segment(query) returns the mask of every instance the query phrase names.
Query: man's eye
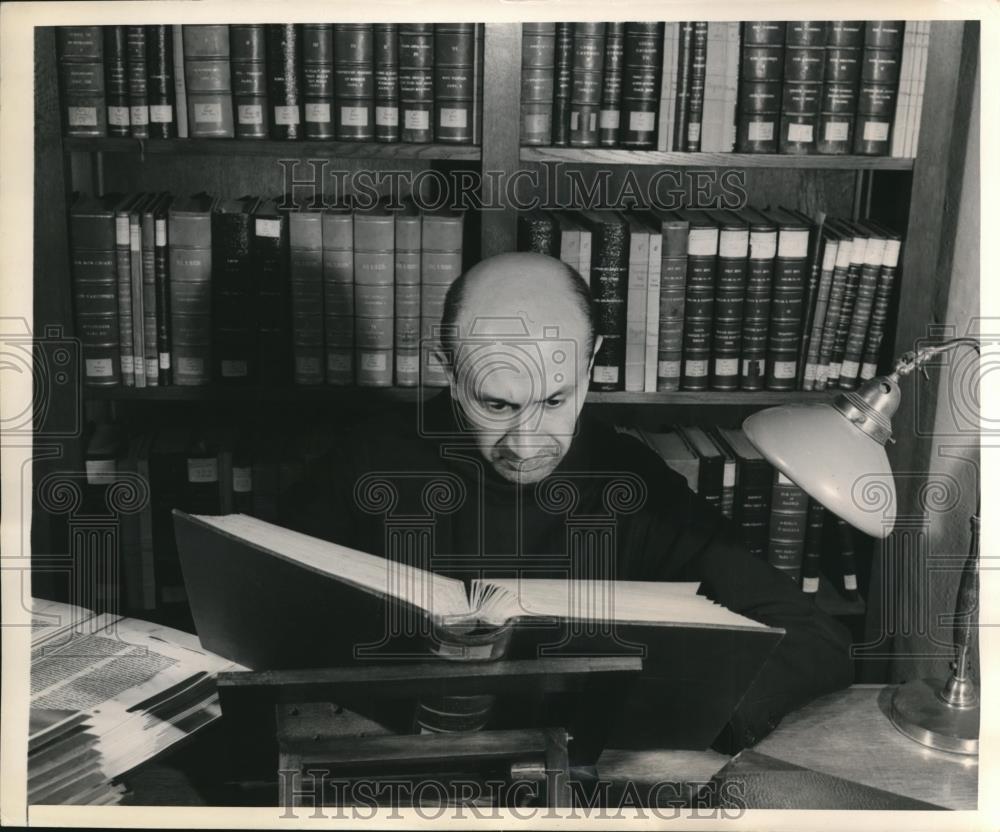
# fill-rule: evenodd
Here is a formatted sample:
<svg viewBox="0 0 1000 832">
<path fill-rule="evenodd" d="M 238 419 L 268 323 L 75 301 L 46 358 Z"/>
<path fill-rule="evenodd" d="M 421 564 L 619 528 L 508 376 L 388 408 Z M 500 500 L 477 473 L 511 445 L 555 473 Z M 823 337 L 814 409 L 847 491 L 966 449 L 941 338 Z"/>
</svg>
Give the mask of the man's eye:
<svg viewBox="0 0 1000 832">
<path fill-rule="evenodd" d="M 551 397 L 545 401 L 545 405 L 550 408 L 556 408 L 561 406 L 565 401 L 565 399 L 558 397 Z"/>
<path fill-rule="evenodd" d="M 495 413 L 501 413 L 507 410 L 509 406 L 507 403 L 495 401 L 487 401 L 483 403 L 484 408 L 489 411 Z"/>
</svg>

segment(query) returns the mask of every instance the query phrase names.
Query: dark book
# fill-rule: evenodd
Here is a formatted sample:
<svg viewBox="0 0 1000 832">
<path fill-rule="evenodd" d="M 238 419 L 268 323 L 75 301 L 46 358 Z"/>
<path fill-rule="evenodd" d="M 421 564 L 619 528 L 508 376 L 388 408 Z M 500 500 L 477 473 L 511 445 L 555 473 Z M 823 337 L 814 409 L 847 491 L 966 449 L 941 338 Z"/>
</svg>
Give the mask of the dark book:
<svg viewBox="0 0 1000 832">
<path fill-rule="evenodd" d="M 749 224 L 749 250 L 747 264 L 747 279 L 744 300 L 741 341 L 740 390 L 761 390 L 765 388 L 767 347 L 770 318 L 770 308 L 775 256 L 777 252 L 778 230 L 776 223 L 769 217 L 751 208 L 746 208 L 739 213 Z"/>
<path fill-rule="evenodd" d="M 811 323 L 809 327 L 808 343 L 805 350 L 805 362 L 803 371 L 802 390 L 812 390 L 817 388 L 819 358 L 824 329 L 829 309 L 833 279 L 840 242 L 839 235 L 824 223 L 822 230 L 818 259 L 819 267 L 819 277 L 815 301 L 811 314 Z"/>
<path fill-rule="evenodd" d="M 892 299 L 901 246 L 900 234 L 880 226 L 881 231 L 885 236 L 887 241 L 882 264 L 880 268 L 870 323 L 866 338 L 859 375 L 861 381 L 873 378 L 877 373 L 882 343 L 885 333 L 889 309 Z"/>
<path fill-rule="evenodd" d="M 107 109 L 107 132 L 109 136 L 127 137 L 131 135 L 130 126 L 126 27 L 119 25 L 114 26 L 103 26 L 105 86 Z"/>
<path fill-rule="evenodd" d="M 741 24 L 741 51 L 737 114 L 737 151 L 744 153 L 777 153 L 784 67 L 785 22 L 775 21 L 746 21 Z"/>
<path fill-rule="evenodd" d="M 844 589 L 849 593 L 857 593 L 858 585 L 855 552 L 854 530 L 846 521 L 841 518 L 834 516 L 836 522 Z"/>
<path fill-rule="evenodd" d="M 381 142 L 395 142 L 400 141 L 399 68 L 398 24 L 375 23 L 373 27 L 374 47 L 373 64 L 375 88 L 374 104 L 375 140 Z"/>
<path fill-rule="evenodd" d="M 325 361 L 325 379 L 327 384 L 349 385 L 354 383 L 354 266 L 353 217 L 347 206 L 338 206 L 325 211 L 322 218 L 323 262 L 323 294 Z"/>
<path fill-rule="evenodd" d="M 659 289 L 656 385 L 656 391 L 674 391 L 680 388 L 683 348 L 684 307 L 687 271 L 689 220 L 674 212 L 656 211 L 652 213 L 659 223 L 661 238 L 660 291 Z"/>
<path fill-rule="evenodd" d="M 270 134 L 273 139 L 293 140 L 302 138 L 303 133 L 302 118 L 302 87 L 299 75 L 302 54 L 301 30 L 297 24 L 267 24 L 266 33 L 267 51 L 268 97 L 270 105 Z"/>
<path fill-rule="evenodd" d="M 185 89 L 188 111 L 188 133 L 191 138 L 234 138 L 234 127 L 232 85 L 230 63 L 230 31 L 228 25 L 183 25 L 183 44 L 185 67 Z"/>
<path fill-rule="evenodd" d="M 257 432 L 252 441 L 252 475 L 253 489 L 252 494 L 253 516 L 271 522 L 277 519 L 278 511 L 279 482 L 278 473 L 280 457 L 281 438 L 274 430 Z"/>
<path fill-rule="evenodd" d="M 620 135 L 620 142 L 623 147 L 638 149 L 655 149 L 657 131 L 660 85 L 662 74 L 664 23 L 626 23 Z"/>
<path fill-rule="evenodd" d="M 253 269 L 257 290 L 256 320 L 257 324 L 257 360 L 258 376 L 261 383 L 281 385 L 290 383 L 291 375 L 289 288 L 289 241 L 287 212 L 280 210 L 272 198 L 260 203 L 254 213 L 253 234 L 251 245 Z"/>
<path fill-rule="evenodd" d="M 525 211 L 519 212 L 517 216 L 517 251 L 534 252 L 557 258 L 560 256 L 560 247 L 561 235 L 559 225 L 552 213 L 538 209 L 532 209 Z"/>
<path fill-rule="evenodd" d="M 697 493 L 721 513 L 726 459 L 719 447 L 714 443 L 707 432 L 698 427 L 686 426 L 676 428 L 679 434 L 699 460 Z"/>
<path fill-rule="evenodd" d="M 192 435 L 185 452 L 186 470 L 186 490 L 183 505 L 185 510 L 201 515 L 217 515 L 221 513 L 221 494 L 219 458 L 221 437 L 213 429 L 201 429 Z"/>
<path fill-rule="evenodd" d="M 825 23 L 817 21 L 791 21 L 786 23 L 786 35 L 783 66 L 783 84 L 779 141 L 779 152 L 787 154 L 810 154 L 815 152 L 819 111 L 823 88 L 826 53 L 825 47 L 826 33 Z"/>
<path fill-rule="evenodd" d="M 741 430 L 719 427 L 718 432 L 736 459 L 736 478 L 734 508 L 734 519 L 738 526 L 744 542 L 751 554 L 762 559 L 767 558 L 774 474 L 773 468 L 749 441 Z"/>
<path fill-rule="evenodd" d="M 319 385 L 325 382 L 324 364 L 323 263 L 322 212 L 293 211 L 288 214 L 289 234 L 289 263 L 293 382 L 298 385 Z"/>
<path fill-rule="evenodd" d="M 152 25 L 146 27 L 147 73 L 149 116 L 149 133 L 152 138 L 176 138 L 175 95 L 173 72 L 173 27 L 169 25 Z"/>
<path fill-rule="evenodd" d="M 826 382 L 826 387 L 836 387 L 839 381 L 841 366 L 845 353 L 850 326 L 853 317 L 867 245 L 867 235 L 861 227 L 846 220 L 841 219 L 833 221 L 838 229 L 848 237 L 849 260 L 844 281 L 843 298 L 839 310 L 836 328 L 834 332 Z"/>
<path fill-rule="evenodd" d="M 176 512 L 176 533 L 196 626 L 205 648 L 253 669 L 350 665 L 359 662 L 358 645 L 370 645 L 375 655 L 480 657 L 535 658 L 543 645 L 561 643 L 588 654 L 644 655 L 642 674 L 622 694 L 604 730 L 596 731 L 616 747 L 705 748 L 724 726 L 781 636 L 781 632 L 743 617 L 692 592 L 689 586 L 667 582 L 651 583 L 641 589 L 626 582 L 613 584 L 613 608 L 606 608 L 606 595 L 573 591 L 574 582 L 507 579 L 474 581 L 467 590 L 463 582 L 415 568 L 412 581 L 391 581 L 392 561 L 305 536 L 246 516 L 198 517 Z M 461 645 L 461 626 L 473 625 L 496 630 L 497 639 L 486 641 L 486 650 Z M 386 645 L 384 621 L 404 615 L 414 625 Z M 574 615 L 605 626 L 581 629 L 570 625 L 570 601 L 584 604 Z M 332 636 L 307 645 L 293 634 L 313 631 L 321 627 Z M 676 655 L 692 657 L 682 678 L 676 673 Z M 279 615 L 277 598 L 295 597 L 299 602 Z M 577 741 L 596 726 L 572 725 Z M 308 552 L 323 550 L 319 561 L 309 559 Z M 684 715 L 663 721 L 663 712 Z M 321 571 L 307 564 L 324 563 Z"/>
<path fill-rule="evenodd" d="M 150 138 L 149 89 L 148 82 L 146 26 L 126 26 L 127 64 L 131 136 L 137 138 Z"/>
<path fill-rule="evenodd" d="M 801 577 L 808 510 L 808 495 L 780 471 L 775 470 L 771 500 L 767 557 L 770 564 L 787 575 L 797 584 L 801 584 Z"/>
<path fill-rule="evenodd" d="M 626 334 L 626 309 L 629 245 L 629 226 L 625 217 L 618 212 L 604 211 L 582 211 L 579 215 L 586 224 L 592 236 L 592 257 L 589 283 L 597 314 L 596 332 L 603 339 L 594 361 L 590 389 L 602 391 L 622 390 L 624 386 Z"/>
<path fill-rule="evenodd" d="M 708 21 L 698 21 L 693 23 L 690 52 L 690 66 L 688 80 L 686 131 L 683 149 L 687 152 L 698 152 L 701 148 L 701 133 L 704 104 L 707 58 Z"/>
<path fill-rule="evenodd" d="M 170 315 L 170 285 L 168 233 L 168 214 L 172 198 L 168 193 L 157 204 L 154 211 L 154 302 L 156 325 L 155 352 L 157 361 L 156 368 L 158 384 L 164 386 L 172 384 Z"/>
<path fill-rule="evenodd" d="M 253 514 L 253 495 L 254 491 L 253 474 L 253 446 L 249 436 L 241 431 L 228 449 L 231 453 L 231 463 L 230 467 L 232 498 L 232 512 L 246 514 Z"/>
<path fill-rule="evenodd" d="M 723 456 L 723 474 L 720 510 L 723 516 L 731 520 L 735 519 L 735 510 L 737 471 L 737 460 L 735 454 L 723 437 L 717 425 L 708 430 L 708 435 Z"/>
<path fill-rule="evenodd" d="M 603 83 L 606 23 L 576 22 L 573 27 L 572 74 L 570 103 L 569 145 L 575 147 L 597 147 L 599 139 L 598 121 Z"/>
<path fill-rule="evenodd" d="M 302 25 L 301 33 L 302 69 L 302 112 L 304 124 L 304 139 L 332 139 L 334 135 L 333 114 L 334 77 L 333 54 L 333 24 L 307 23 Z"/>
<path fill-rule="evenodd" d="M 718 258 L 716 270 L 711 353 L 710 387 L 717 390 L 740 390 L 740 373 L 743 313 L 747 281 L 750 230 L 748 222 L 735 212 L 719 211 L 709 213 L 719 228 Z"/>
<path fill-rule="evenodd" d="M 863 21 L 830 21 L 827 26 L 823 82 L 817 127 L 816 148 L 819 154 L 843 155 L 851 152 L 858 97 L 857 91 L 861 62 L 861 46 L 863 39 Z"/>
<path fill-rule="evenodd" d="M 890 147 L 892 121 L 898 89 L 904 28 L 904 21 L 866 21 L 864 44 L 861 51 L 860 84 L 854 134 L 854 153 L 862 155 L 887 155 Z"/>
<path fill-rule="evenodd" d="M 64 26 L 56 28 L 56 43 L 64 135 L 76 137 L 100 137 L 108 134 L 108 119 L 104 62 L 104 40 L 101 26 Z"/>
<path fill-rule="evenodd" d="M 866 235 L 864 258 L 860 268 L 857 292 L 848 328 L 837 386 L 842 389 L 854 389 L 858 382 L 866 337 L 869 329 L 880 272 L 886 253 L 887 239 L 876 226 L 858 223 Z"/>
<path fill-rule="evenodd" d="M 187 502 L 187 452 L 190 442 L 190 433 L 186 428 L 168 427 L 157 432 L 152 442 L 149 453 L 149 476 L 151 500 L 151 514 L 156 605 L 159 615 L 168 614 L 186 604 L 187 600 L 174 531 L 171 521 L 171 511 Z"/>
<path fill-rule="evenodd" d="M 146 387 L 148 370 L 147 351 L 149 347 L 146 301 L 150 296 L 147 286 L 149 280 L 156 281 L 152 272 L 155 267 L 150 230 L 144 235 L 144 225 L 151 226 L 143 221 L 150 206 L 158 197 L 154 194 L 144 194 L 142 198 L 131 206 L 128 216 L 129 229 L 130 278 L 133 366 L 133 371 L 136 387 Z"/>
<path fill-rule="evenodd" d="M 690 94 L 690 77 L 692 42 L 695 23 L 688 21 L 679 23 L 679 31 L 677 49 L 676 96 L 674 106 L 675 112 L 674 131 L 669 148 L 678 151 L 684 151 L 686 145 L 688 125 L 688 102 Z"/>
<path fill-rule="evenodd" d="M 802 565 L 802 591 L 814 595 L 819 591 L 826 511 L 821 503 L 810 498 L 808 508 Z"/>
<path fill-rule="evenodd" d="M 472 122 L 472 138 L 471 143 L 478 146 L 482 146 L 484 85 L 485 73 L 485 23 L 476 23 L 473 50 L 473 83 L 472 88 L 473 96 L 470 107 Z"/>
<path fill-rule="evenodd" d="M 135 386 L 135 359 L 133 351 L 132 300 L 132 275 L 129 212 L 134 205 L 145 197 L 141 194 L 132 194 L 115 208 L 115 266 L 117 281 L 117 287 L 119 350 L 122 382 L 124 386 Z M 76 307 L 79 309 L 79 298 Z"/>
<path fill-rule="evenodd" d="M 399 25 L 398 34 L 399 62 L 399 88 L 402 142 L 428 143 L 434 140 L 434 33 L 433 24 L 422 24 L 408 23 Z"/>
<path fill-rule="evenodd" d="M 570 100 L 572 88 L 573 64 L 574 24 L 569 22 L 558 22 L 555 28 L 555 57 L 553 91 L 552 128 L 552 145 L 557 146 L 568 146 L 570 126 Z"/>
<path fill-rule="evenodd" d="M 75 306 L 75 329 L 81 345 L 84 383 L 91 386 L 113 386 L 121 383 L 121 358 L 119 349 L 118 286 L 116 259 L 115 214 L 118 207 L 128 201 L 120 194 L 110 193 L 100 197 L 78 197 L 71 206 L 69 220 L 71 268 Z"/>
<path fill-rule="evenodd" d="M 394 261 L 395 283 L 395 327 L 393 340 L 395 355 L 395 385 L 410 387 L 419 385 L 420 365 L 421 306 L 421 215 L 412 200 L 406 200 L 395 216 L 395 244 Z"/>
<path fill-rule="evenodd" d="M 811 217 L 804 212 L 798 209 L 789 211 L 809 226 L 808 257 L 806 270 L 807 280 L 803 303 L 803 316 L 799 340 L 799 352 L 796 371 L 797 375 L 796 389 L 803 389 L 806 364 L 810 344 L 822 266 L 822 250 L 823 230 L 826 218 L 825 213 L 819 212 L 815 217 Z"/>
<path fill-rule="evenodd" d="M 211 216 L 216 202 L 210 195 L 202 194 L 174 199 L 168 213 L 168 232 L 172 353 L 171 362 L 174 384 L 192 386 L 208 385 L 211 379 L 212 317 L 211 313 L 212 271 L 212 231 Z"/>
<path fill-rule="evenodd" d="M 473 103 L 474 99 L 476 51 L 475 47 L 476 25 L 471 23 L 439 23 L 434 25 L 434 140 L 441 143 L 471 144 L 473 140 Z"/>
<path fill-rule="evenodd" d="M 215 382 L 223 384 L 248 384 L 257 378 L 256 318 L 257 304 L 253 259 L 253 216 L 260 202 L 258 197 L 246 196 L 239 199 L 219 201 L 211 215 L 212 238 L 212 279 L 213 355 L 212 377 Z"/>
<path fill-rule="evenodd" d="M 552 141 L 556 27 L 555 23 L 526 23 L 522 24 L 520 124 L 521 145 L 550 145 Z"/>
<path fill-rule="evenodd" d="M 797 385 L 799 353 L 802 326 L 804 318 L 803 309 L 808 280 L 808 264 L 810 224 L 792 212 L 777 209 L 765 212 L 778 228 L 777 251 L 774 264 L 768 331 L 765 382 L 768 390 L 795 390 Z"/>
<path fill-rule="evenodd" d="M 709 390 L 716 273 L 718 254 L 719 228 L 717 222 L 705 212 L 685 209 L 676 213 L 689 222 L 687 269 L 685 284 L 684 323 L 682 348 L 683 354 L 683 364 L 681 378 L 681 390 Z"/>
<path fill-rule="evenodd" d="M 853 234 L 842 228 L 835 221 L 824 224 L 824 229 L 837 243 L 836 254 L 833 264 L 829 297 L 821 333 L 813 389 L 823 390 L 828 384 L 836 334 L 839 329 L 848 274 L 853 250 Z"/>
<path fill-rule="evenodd" d="M 445 369 L 438 362 L 434 349 L 440 345 L 439 337 L 445 297 L 449 287 L 463 271 L 463 244 L 464 214 L 446 209 L 422 212 L 421 223 L 421 343 L 424 350 L 421 360 L 421 383 L 427 386 L 443 386 L 447 384 Z"/>
<path fill-rule="evenodd" d="M 598 125 L 598 144 L 603 147 L 614 147 L 618 145 L 621 121 L 625 46 L 625 32 L 626 24 L 622 22 L 606 22 L 604 64 Z"/>
<path fill-rule="evenodd" d="M 395 215 L 380 205 L 368 210 L 357 210 L 354 214 L 354 280 L 356 368 L 356 381 L 359 386 L 391 386 L 393 381 L 394 350 L 395 300 L 394 271 L 395 267 Z"/>
<path fill-rule="evenodd" d="M 121 554 L 121 563 L 124 605 L 121 611 L 131 615 L 156 610 L 155 564 L 153 558 L 151 495 L 147 494 L 134 511 L 121 515 L 120 523 L 119 550 Z M 149 455 L 152 436 L 148 433 L 140 433 L 129 438 L 126 447 L 121 450 L 116 469 L 123 474 L 138 477 L 151 484 L 149 473 Z"/>
<path fill-rule="evenodd" d="M 233 103 L 235 114 L 235 137 L 249 139 L 265 139 L 269 134 L 268 77 L 266 67 L 266 32 L 264 24 L 232 24 L 230 28 L 230 38 Z"/>
<path fill-rule="evenodd" d="M 146 386 L 158 386 L 160 370 L 159 351 L 159 323 L 157 315 L 156 250 L 156 219 L 163 205 L 168 201 L 168 194 L 162 193 L 157 195 L 145 205 L 140 219 L 142 254 L 142 298 L 143 320 L 143 352 L 145 364 Z"/>
</svg>

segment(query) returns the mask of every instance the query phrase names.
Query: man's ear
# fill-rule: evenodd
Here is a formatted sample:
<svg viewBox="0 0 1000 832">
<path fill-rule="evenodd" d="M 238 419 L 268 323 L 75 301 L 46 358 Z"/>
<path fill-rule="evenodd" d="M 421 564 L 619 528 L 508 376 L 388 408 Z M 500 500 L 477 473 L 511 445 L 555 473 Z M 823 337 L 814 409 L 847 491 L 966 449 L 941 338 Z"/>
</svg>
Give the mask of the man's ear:
<svg viewBox="0 0 1000 832">
<path fill-rule="evenodd" d="M 457 399 L 457 379 L 451 353 L 438 344 L 431 348 L 431 359 L 442 367 L 447 378 L 451 396 L 453 399 Z"/>
<path fill-rule="evenodd" d="M 594 345 L 588 366 L 588 376 L 592 373 L 597 354 L 601 347 L 603 342 L 603 336 L 599 334 L 595 336 Z"/>
</svg>

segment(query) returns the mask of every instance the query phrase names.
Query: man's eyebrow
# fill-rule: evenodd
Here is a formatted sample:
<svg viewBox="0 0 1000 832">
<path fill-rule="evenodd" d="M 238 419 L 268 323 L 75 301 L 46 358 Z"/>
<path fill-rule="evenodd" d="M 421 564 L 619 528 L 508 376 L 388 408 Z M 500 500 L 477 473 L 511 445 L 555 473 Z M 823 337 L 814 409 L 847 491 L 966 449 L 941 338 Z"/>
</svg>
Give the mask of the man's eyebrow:
<svg viewBox="0 0 1000 832">
<path fill-rule="evenodd" d="M 565 384 L 538 401 L 547 401 L 550 399 L 564 396 L 573 386 L 569 384 Z"/>
</svg>

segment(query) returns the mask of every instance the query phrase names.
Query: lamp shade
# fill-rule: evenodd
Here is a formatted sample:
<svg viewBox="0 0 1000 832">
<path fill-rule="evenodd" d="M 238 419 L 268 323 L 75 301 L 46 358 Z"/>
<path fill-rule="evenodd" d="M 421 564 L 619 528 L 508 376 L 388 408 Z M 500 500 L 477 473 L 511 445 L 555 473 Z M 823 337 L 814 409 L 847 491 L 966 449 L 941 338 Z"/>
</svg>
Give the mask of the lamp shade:
<svg viewBox="0 0 1000 832">
<path fill-rule="evenodd" d="M 853 526 L 874 537 L 885 538 L 893 529 L 896 513 L 895 483 L 884 446 L 860 429 L 830 404 L 789 404 L 756 412 L 743 421 L 743 430 L 750 441 L 767 460 L 815 500 Z"/>
</svg>

